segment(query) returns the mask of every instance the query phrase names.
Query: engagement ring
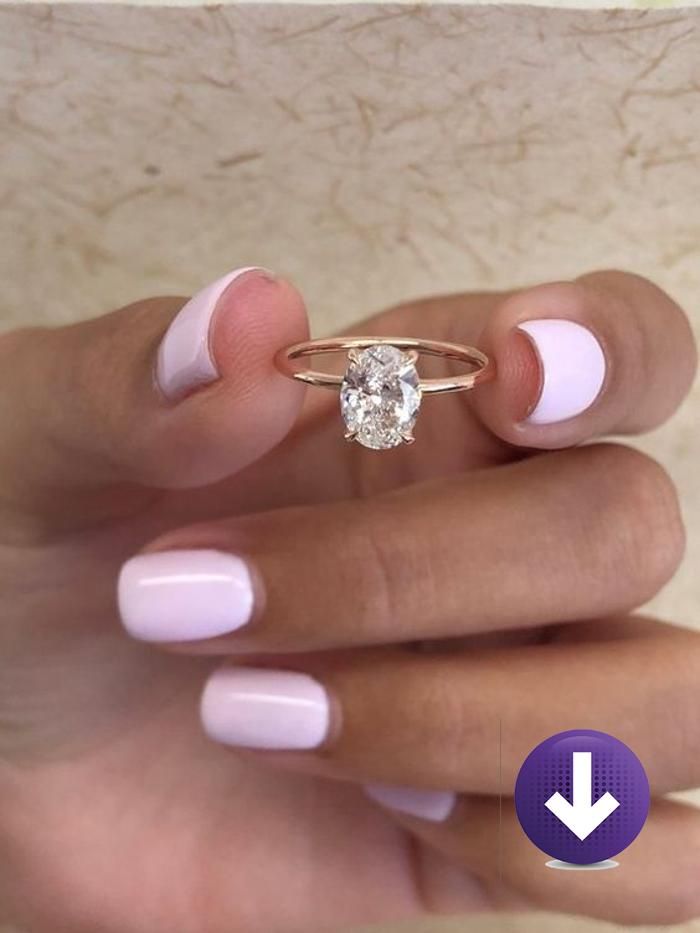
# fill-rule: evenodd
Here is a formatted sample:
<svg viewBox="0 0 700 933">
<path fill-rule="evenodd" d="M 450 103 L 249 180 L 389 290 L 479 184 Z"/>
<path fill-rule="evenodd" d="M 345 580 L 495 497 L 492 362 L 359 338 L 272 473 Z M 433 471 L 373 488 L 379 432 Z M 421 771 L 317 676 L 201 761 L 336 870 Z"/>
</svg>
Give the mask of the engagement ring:
<svg viewBox="0 0 700 933">
<path fill-rule="evenodd" d="M 311 340 L 282 349 L 275 355 L 275 363 L 280 371 L 291 378 L 316 386 L 339 389 L 341 413 L 346 426 L 345 438 L 373 449 L 385 449 L 414 441 L 413 431 L 423 395 L 468 390 L 491 377 L 493 368 L 487 356 L 476 348 L 441 341 L 404 337 L 381 337 L 371 336 Z M 417 369 L 418 358 L 421 354 L 446 358 L 467 364 L 471 367 L 467 373 L 441 378 L 420 378 Z M 347 368 L 343 375 L 298 367 L 297 360 L 312 356 L 340 352 L 347 354 Z"/>
</svg>

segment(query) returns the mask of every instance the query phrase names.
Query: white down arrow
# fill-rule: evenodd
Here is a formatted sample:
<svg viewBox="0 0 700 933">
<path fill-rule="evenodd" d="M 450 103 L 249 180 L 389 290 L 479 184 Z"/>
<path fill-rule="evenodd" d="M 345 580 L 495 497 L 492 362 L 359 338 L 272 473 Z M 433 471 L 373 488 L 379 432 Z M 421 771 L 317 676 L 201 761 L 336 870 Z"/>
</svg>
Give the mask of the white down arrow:
<svg viewBox="0 0 700 933">
<path fill-rule="evenodd" d="M 559 792 L 555 792 L 544 804 L 573 834 L 583 841 L 614 812 L 620 804 L 609 792 L 605 792 L 594 804 L 591 803 L 592 793 L 592 752 L 573 752 L 573 804 L 564 798 Z"/>
</svg>

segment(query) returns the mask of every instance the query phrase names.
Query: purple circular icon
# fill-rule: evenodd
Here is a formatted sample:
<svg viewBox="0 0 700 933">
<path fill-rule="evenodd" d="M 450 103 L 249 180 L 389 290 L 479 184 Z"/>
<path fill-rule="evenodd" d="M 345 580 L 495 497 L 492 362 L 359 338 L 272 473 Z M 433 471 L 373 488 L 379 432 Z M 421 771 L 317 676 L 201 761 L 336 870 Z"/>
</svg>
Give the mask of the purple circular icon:
<svg viewBox="0 0 700 933">
<path fill-rule="evenodd" d="M 647 818 L 650 800 L 649 784 L 643 766 L 637 757 L 624 743 L 605 733 L 592 730 L 571 730 L 551 736 L 535 748 L 528 756 L 520 769 L 515 786 L 515 807 L 521 827 L 535 846 L 556 859 L 580 865 L 588 865 L 609 859 L 624 850 L 640 832 Z"/>
</svg>

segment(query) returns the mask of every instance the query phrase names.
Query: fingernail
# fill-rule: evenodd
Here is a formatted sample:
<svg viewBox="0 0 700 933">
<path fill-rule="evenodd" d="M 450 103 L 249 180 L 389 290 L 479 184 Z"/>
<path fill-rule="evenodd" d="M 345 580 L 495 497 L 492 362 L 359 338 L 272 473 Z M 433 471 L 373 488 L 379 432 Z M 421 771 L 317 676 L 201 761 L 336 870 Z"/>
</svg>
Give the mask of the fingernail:
<svg viewBox="0 0 700 933">
<path fill-rule="evenodd" d="M 206 685 L 201 701 L 201 716 L 205 731 L 212 739 L 223 744 L 253 748 L 282 750 L 314 748 L 322 743 L 328 733 L 330 718 L 328 695 L 321 684 L 308 675 L 298 672 L 246 667 L 236 668 L 221 668 L 212 675 Z"/>
<path fill-rule="evenodd" d="M 383 806 L 402 813 L 434 822 L 442 822 L 449 816 L 456 802 L 457 796 L 454 792 L 417 789 L 402 786 L 374 783 L 364 785 L 364 790 L 371 799 Z"/>
<path fill-rule="evenodd" d="M 601 345 L 591 331 L 576 322 L 557 319 L 542 319 L 522 322 L 518 327 L 529 336 L 538 355 L 542 371 L 542 387 L 540 397 L 526 421 L 533 424 L 551 424 L 579 415 L 595 401 L 603 385 L 606 372 L 606 361 Z"/>
<path fill-rule="evenodd" d="M 253 611 L 254 599 L 251 577 L 245 562 L 233 555 L 213 550 L 173 550 L 139 555 L 127 561 L 121 569 L 118 584 L 118 604 L 124 626 L 134 638 L 152 642 L 171 642 L 195 640 L 213 637 L 234 631 L 247 623 Z"/>
<path fill-rule="evenodd" d="M 156 368 L 156 377 L 159 387 L 167 398 L 173 399 L 196 387 L 216 380 L 219 375 L 210 348 L 210 326 L 214 312 L 221 297 L 234 282 L 246 272 L 259 271 L 267 275 L 273 274 L 261 267 L 242 267 L 228 274 L 201 290 L 186 303 L 171 323 L 159 347 Z"/>
</svg>

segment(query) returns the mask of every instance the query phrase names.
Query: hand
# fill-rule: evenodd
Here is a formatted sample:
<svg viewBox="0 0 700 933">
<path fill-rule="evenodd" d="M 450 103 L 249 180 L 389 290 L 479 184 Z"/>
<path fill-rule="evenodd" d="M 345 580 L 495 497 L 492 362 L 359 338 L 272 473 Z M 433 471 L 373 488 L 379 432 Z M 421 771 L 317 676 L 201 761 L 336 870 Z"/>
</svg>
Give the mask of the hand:
<svg viewBox="0 0 700 933">
<path fill-rule="evenodd" d="M 609 272 L 514 293 L 449 296 L 394 309 L 355 330 L 440 337 L 479 345 L 495 357 L 499 378 L 476 391 L 425 402 L 413 446 L 377 454 L 343 442 L 335 395 L 312 390 L 298 419 L 302 390 L 273 371 L 273 351 L 306 335 L 303 303 L 289 284 L 252 270 L 178 314 L 182 299 L 155 299 L 73 327 L 12 333 L 0 342 L 0 487 L 4 608 L 0 637 L 0 915 L 31 933 L 296 933 L 424 913 L 512 906 L 578 911 L 628 922 L 665 922 L 696 913 L 700 817 L 682 804 L 659 800 L 619 873 L 548 873 L 504 804 L 502 880 L 497 867 L 497 723 L 503 726 L 503 787 L 509 789 L 524 755 L 543 737 L 573 725 L 611 731 L 640 754 L 657 795 L 699 783 L 695 712 L 700 657 L 696 634 L 626 613 L 646 600 L 671 576 L 683 552 L 683 532 L 674 490 L 663 470 L 640 453 L 608 443 L 546 453 L 612 433 L 636 433 L 660 423 L 675 410 L 692 380 L 696 354 L 685 318 L 666 295 L 638 277 Z M 515 328 L 521 322 L 554 317 L 584 325 L 567 331 L 574 354 L 605 350 L 602 391 L 547 342 L 547 327 Z M 400 811 L 375 805 L 359 785 L 370 782 L 372 795 L 396 802 L 395 785 L 416 789 Z M 129 557 L 120 578 L 120 605 L 132 641 L 120 629 L 114 592 L 119 567 Z M 566 689 L 566 709 L 550 702 Z"/>
</svg>

